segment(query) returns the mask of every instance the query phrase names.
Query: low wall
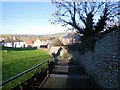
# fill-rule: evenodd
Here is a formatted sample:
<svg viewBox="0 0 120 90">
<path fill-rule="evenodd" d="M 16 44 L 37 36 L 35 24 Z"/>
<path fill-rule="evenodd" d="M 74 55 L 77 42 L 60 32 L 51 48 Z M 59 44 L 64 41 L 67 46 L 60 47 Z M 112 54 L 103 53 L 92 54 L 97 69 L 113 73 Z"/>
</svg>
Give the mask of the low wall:
<svg viewBox="0 0 120 90">
<path fill-rule="evenodd" d="M 57 53 L 58 49 L 61 47 L 62 49 L 60 52 L 59 58 L 60 56 L 62 60 L 62 58 L 64 58 L 67 53 L 68 53 L 66 47 L 65 46 L 52 46 L 49 51 L 49 54 L 52 55 L 52 53 Z"/>
<path fill-rule="evenodd" d="M 120 31 L 118 30 L 116 31 L 114 31 L 108 34 L 103 38 L 102 38 L 96 42 L 95 47 L 95 48 L 94 52 L 90 51 L 87 52 L 83 55 L 82 56 L 79 52 L 75 51 L 73 54 L 73 55 L 75 58 L 75 62 L 80 64 L 85 67 L 87 73 L 93 77 L 97 83 L 101 85 L 102 87 L 107 88 L 120 88 Z"/>
</svg>

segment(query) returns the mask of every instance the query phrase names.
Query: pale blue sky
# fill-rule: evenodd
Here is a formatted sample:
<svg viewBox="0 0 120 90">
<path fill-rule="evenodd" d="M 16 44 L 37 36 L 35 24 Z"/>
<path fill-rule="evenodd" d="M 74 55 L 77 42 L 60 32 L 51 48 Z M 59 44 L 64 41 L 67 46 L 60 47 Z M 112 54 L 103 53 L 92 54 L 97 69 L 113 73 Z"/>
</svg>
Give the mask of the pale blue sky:
<svg viewBox="0 0 120 90">
<path fill-rule="evenodd" d="M 49 34 L 53 33 L 62 32 L 64 31 L 64 28 L 62 28 L 59 26 L 55 26 L 50 24 L 48 20 L 52 17 L 52 13 L 54 12 L 55 8 L 52 4 L 51 2 L 2 2 L 2 33 L 0 34 Z"/>
<path fill-rule="evenodd" d="M 50 34 L 64 32 L 64 30 L 68 30 L 66 28 L 59 26 L 61 25 L 54 26 L 56 25 L 51 25 L 49 21 L 49 20 L 52 16 L 52 14 L 56 8 L 55 7 L 50 1 L 51 0 L 45 0 L 46 1 L 44 2 L 43 2 L 44 0 L 41 1 L 41 2 L 33 2 L 33 0 L 28 0 L 27 1 L 26 3 L 24 0 L 16 0 L 18 1 L 20 2 L 14 2 L 12 1 L 16 1 L 14 0 L 10 0 L 11 2 L 8 2 L 9 0 L 1 0 L 5 2 L 0 3 L 0 12 L 3 14 L 0 14 L 0 20 L 1 20 L 2 18 L 2 22 L 1 21 L 0 22 L 1 23 L 2 23 L 2 27 L 1 31 L 0 29 L 0 34 L 39 34 L 37 35 L 44 34 Z M 34 0 L 34 1 L 38 1 L 40 0 Z M 97 16 L 96 17 L 98 20 Z"/>
</svg>

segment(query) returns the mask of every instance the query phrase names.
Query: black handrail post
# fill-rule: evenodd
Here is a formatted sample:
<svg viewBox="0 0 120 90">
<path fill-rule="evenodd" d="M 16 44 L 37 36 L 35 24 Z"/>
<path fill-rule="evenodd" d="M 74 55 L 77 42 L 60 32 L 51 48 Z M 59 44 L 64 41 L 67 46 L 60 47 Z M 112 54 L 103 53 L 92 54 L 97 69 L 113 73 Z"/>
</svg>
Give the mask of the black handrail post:
<svg viewBox="0 0 120 90">
<path fill-rule="evenodd" d="M 47 62 L 47 76 L 49 76 L 49 59 Z"/>
</svg>

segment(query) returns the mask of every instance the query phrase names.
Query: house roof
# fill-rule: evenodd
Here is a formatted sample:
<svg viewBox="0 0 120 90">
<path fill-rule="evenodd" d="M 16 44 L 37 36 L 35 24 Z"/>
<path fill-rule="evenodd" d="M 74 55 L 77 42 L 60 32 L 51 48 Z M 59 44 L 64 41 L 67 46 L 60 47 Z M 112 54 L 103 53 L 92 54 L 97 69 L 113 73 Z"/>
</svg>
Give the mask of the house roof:
<svg viewBox="0 0 120 90">
<path fill-rule="evenodd" d="M 24 42 L 21 40 L 16 38 L 15 40 L 11 38 L 6 37 L 8 38 L 4 39 L 4 42 L 8 43 L 15 42 Z"/>
<path fill-rule="evenodd" d="M 60 38 L 56 38 L 53 40 L 52 41 L 50 44 L 52 46 L 63 46 L 63 43 L 58 39 Z"/>
<path fill-rule="evenodd" d="M 25 42 L 29 45 L 32 45 L 33 44 L 33 40 L 29 39 Z"/>
<path fill-rule="evenodd" d="M 72 37 L 76 39 L 80 39 L 80 36 L 76 33 L 69 33 L 62 38 L 68 38 Z"/>
<path fill-rule="evenodd" d="M 23 41 L 19 39 L 15 39 L 17 40 L 14 40 L 14 42 L 23 42 Z"/>
<path fill-rule="evenodd" d="M 36 42 L 40 42 L 40 39 L 38 38 L 33 42 L 35 43 Z"/>
<path fill-rule="evenodd" d="M 4 38 L 0 38 L 0 42 L 3 42 L 4 40 Z"/>
<path fill-rule="evenodd" d="M 48 38 L 39 38 L 40 41 L 44 41 L 48 40 Z"/>
<path fill-rule="evenodd" d="M 39 40 L 42 41 L 52 40 L 56 38 L 54 37 L 40 37 Z"/>
</svg>

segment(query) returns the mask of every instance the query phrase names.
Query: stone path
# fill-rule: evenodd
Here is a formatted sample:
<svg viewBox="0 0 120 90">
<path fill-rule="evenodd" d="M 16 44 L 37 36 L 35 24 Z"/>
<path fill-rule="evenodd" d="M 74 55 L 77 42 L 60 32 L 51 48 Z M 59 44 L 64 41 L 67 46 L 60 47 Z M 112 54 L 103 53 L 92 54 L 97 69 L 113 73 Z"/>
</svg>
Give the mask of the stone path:
<svg viewBox="0 0 120 90">
<path fill-rule="evenodd" d="M 75 65 L 66 60 L 63 61 L 62 59 L 59 63 L 59 65 L 56 65 L 53 71 L 48 78 L 44 83 L 41 88 L 96 88 L 98 89 L 96 85 L 90 77 L 91 76 L 87 75 L 85 71 L 81 66 Z"/>
</svg>

